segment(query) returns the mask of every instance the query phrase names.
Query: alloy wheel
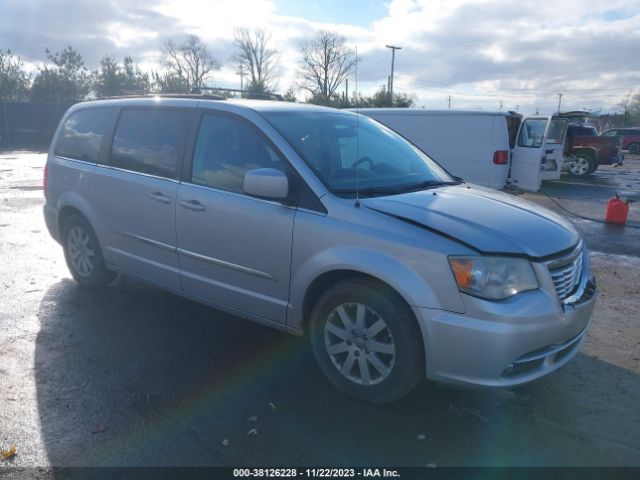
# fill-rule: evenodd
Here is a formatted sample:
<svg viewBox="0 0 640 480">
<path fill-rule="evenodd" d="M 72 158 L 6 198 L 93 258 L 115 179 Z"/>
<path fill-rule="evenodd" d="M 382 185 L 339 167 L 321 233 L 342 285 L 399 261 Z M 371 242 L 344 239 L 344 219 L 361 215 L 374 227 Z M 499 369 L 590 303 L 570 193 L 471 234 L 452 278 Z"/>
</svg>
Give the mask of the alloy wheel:
<svg viewBox="0 0 640 480">
<path fill-rule="evenodd" d="M 360 303 L 344 303 L 332 310 L 326 320 L 324 327 L 324 341 L 327 353 L 336 369 L 346 378 L 355 383 L 366 386 L 378 384 L 388 378 L 392 371 L 396 358 L 396 347 L 388 325 L 384 319 L 368 306 Z"/>
<path fill-rule="evenodd" d="M 576 157 L 570 169 L 571 173 L 577 176 L 581 176 L 586 174 L 589 170 L 590 165 L 588 160 L 584 158 L 580 157 Z"/>
<path fill-rule="evenodd" d="M 95 268 L 95 252 L 89 234 L 79 226 L 75 225 L 69 232 L 67 243 L 70 260 L 74 268 L 78 274 L 84 277 L 90 277 Z"/>
</svg>

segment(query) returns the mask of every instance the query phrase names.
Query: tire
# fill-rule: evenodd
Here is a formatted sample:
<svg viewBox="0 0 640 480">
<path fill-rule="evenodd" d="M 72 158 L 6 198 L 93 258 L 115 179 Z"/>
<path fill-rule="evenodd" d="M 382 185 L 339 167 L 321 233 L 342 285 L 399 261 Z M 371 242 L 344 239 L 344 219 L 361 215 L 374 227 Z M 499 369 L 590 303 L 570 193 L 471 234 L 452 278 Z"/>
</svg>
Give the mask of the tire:
<svg viewBox="0 0 640 480">
<path fill-rule="evenodd" d="M 339 282 L 323 294 L 316 303 L 311 314 L 309 329 L 309 336 L 314 355 L 321 370 L 331 383 L 341 391 L 373 404 L 381 404 L 393 402 L 408 394 L 424 377 L 424 355 L 422 336 L 412 313 L 406 304 L 395 294 L 383 286 L 370 281 L 354 279 Z M 358 326 L 359 317 L 362 323 Z"/>
<path fill-rule="evenodd" d="M 640 143 L 636 142 L 630 144 L 628 149 L 629 153 L 633 154 L 637 154 L 640 153 Z"/>
<path fill-rule="evenodd" d="M 94 288 L 106 286 L 114 280 L 116 274 L 106 268 L 99 243 L 91 226 L 85 218 L 77 213 L 67 219 L 62 229 L 63 247 L 66 263 L 75 281 L 82 286 Z"/>
<path fill-rule="evenodd" d="M 596 162 L 591 158 L 587 156 L 581 157 L 576 155 L 575 159 L 569 169 L 569 173 L 573 176 L 580 177 L 585 176 L 593 172 L 597 167 Z"/>
</svg>

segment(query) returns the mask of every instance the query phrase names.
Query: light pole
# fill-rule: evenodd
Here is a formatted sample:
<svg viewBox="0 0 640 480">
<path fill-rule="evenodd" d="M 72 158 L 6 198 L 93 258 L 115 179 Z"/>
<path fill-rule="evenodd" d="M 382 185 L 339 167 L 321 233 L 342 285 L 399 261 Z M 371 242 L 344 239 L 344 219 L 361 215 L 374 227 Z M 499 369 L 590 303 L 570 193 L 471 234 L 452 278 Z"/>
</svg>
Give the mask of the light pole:
<svg viewBox="0 0 640 480">
<path fill-rule="evenodd" d="M 392 50 L 391 73 L 389 85 L 389 102 L 392 107 L 393 103 L 393 89 L 394 69 L 395 55 L 395 51 L 403 48 L 399 46 L 390 45 L 386 45 L 386 48 L 390 48 Z"/>
<path fill-rule="evenodd" d="M 558 93 L 558 113 L 560 113 L 561 103 L 562 98 L 563 94 L 562 93 Z"/>
</svg>

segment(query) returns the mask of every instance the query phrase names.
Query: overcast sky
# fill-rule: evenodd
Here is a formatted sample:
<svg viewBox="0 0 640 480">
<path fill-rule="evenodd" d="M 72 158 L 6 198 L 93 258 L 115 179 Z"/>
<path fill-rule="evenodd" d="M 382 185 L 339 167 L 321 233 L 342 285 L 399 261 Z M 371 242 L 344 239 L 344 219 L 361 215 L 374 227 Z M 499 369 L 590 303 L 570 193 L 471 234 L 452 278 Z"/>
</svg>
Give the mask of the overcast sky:
<svg viewBox="0 0 640 480">
<path fill-rule="evenodd" d="M 108 53 L 120 58 L 130 55 L 146 69 L 155 68 L 161 45 L 168 38 L 178 39 L 191 32 L 200 36 L 223 66 L 209 82 L 213 85 L 239 88 L 239 80 L 233 60 L 233 27 L 263 28 L 272 34 L 273 46 L 280 50 L 281 66 L 279 87 L 282 92 L 295 82 L 300 47 L 316 30 L 325 29 L 340 32 L 359 53 L 358 88 L 366 94 L 386 83 L 390 70 L 391 51 L 384 44 L 403 46 L 396 54 L 395 91 L 417 94 L 417 106 L 445 109 L 450 94 L 453 108 L 480 108 L 497 111 L 502 101 L 504 110 L 552 112 L 557 106 L 559 92 L 563 93 L 563 109 L 587 109 L 611 111 L 628 90 L 640 91 L 640 0 L 394 0 L 390 1 L 354 0 L 299 1 L 291 0 L 0 0 L 0 49 L 9 48 L 33 68 L 44 60 L 44 49 L 59 50 L 70 44 L 80 51 L 90 69 L 96 69 L 101 57 Z M 356 79 L 352 77 L 349 84 L 352 89 Z"/>
</svg>

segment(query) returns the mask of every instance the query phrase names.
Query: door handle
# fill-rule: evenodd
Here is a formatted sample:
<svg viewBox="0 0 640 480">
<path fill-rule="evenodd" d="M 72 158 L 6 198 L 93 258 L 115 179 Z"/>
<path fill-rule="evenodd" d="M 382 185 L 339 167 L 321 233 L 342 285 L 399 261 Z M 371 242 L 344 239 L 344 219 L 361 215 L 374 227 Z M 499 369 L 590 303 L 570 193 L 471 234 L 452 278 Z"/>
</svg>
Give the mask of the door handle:
<svg viewBox="0 0 640 480">
<path fill-rule="evenodd" d="M 183 207 L 188 209 L 191 210 L 197 211 L 201 211 L 205 210 L 205 207 L 199 201 L 195 200 L 181 200 L 180 203 Z"/>
<path fill-rule="evenodd" d="M 149 198 L 156 201 L 167 204 L 171 203 L 171 198 L 158 191 L 156 191 L 148 194 Z"/>
</svg>

